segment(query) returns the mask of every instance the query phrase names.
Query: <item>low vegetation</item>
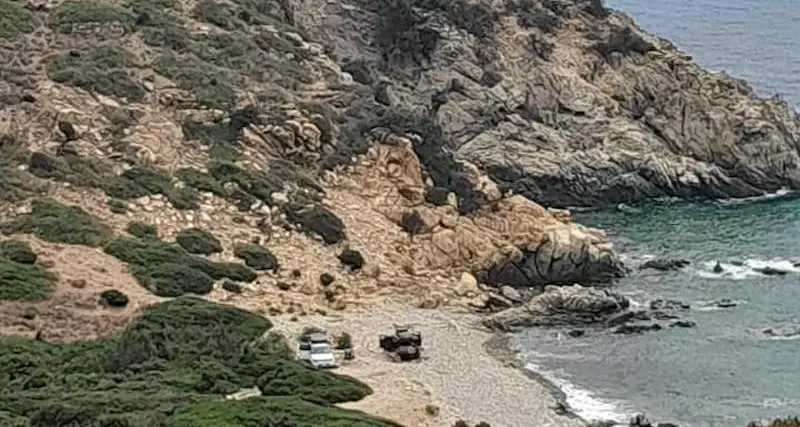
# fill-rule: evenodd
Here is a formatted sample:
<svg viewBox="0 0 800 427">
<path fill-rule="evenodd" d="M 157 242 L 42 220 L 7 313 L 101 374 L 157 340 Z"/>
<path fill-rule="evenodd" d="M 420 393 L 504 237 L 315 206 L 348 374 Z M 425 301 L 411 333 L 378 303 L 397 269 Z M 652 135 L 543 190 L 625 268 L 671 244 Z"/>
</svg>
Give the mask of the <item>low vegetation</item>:
<svg viewBox="0 0 800 427">
<path fill-rule="evenodd" d="M 239 243 L 234 246 L 234 255 L 243 260 L 247 266 L 257 270 L 277 270 L 278 266 L 278 260 L 272 252 L 260 245 L 244 243 Z"/>
<path fill-rule="evenodd" d="M 37 260 L 37 256 L 28 243 L 22 241 L 10 239 L 0 242 L 0 257 L 20 264 L 34 264 Z"/>
<path fill-rule="evenodd" d="M 38 192 L 43 189 L 42 186 L 38 185 L 26 176 L 27 174 L 19 170 L 18 166 L 27 162 L 28 156 L 27 150 L 23 144 L 11 136 L 4 135 L 0 135 L 0 201 L 9 202 L 14 202 L 22 200 L 34 193 Z"/>
<path fill-rule="evenodd" d="M 135 67 L 137 64 L 134 56 L 125 49 L 108 45 L 103 45 L 83 53 L 75 51 L 54 55 L 47 59 L 47 69 L 50 76 L 53 81 L 80 88 L 85 90 L 138 102 L 144 98 L 145 92 L 144 88 L 133 80 L 128 73 L 127 68 Z"/>
<path fill-rule="evenodd" d="M 286 349 L 276 345 L 276 341 L 260 339 L 271 326 L 266 319 L 230 306 L 219 305 L 189 296 L 150 306 L 139 319 L 119 335 L 96 341 L 60 344 L 14 338 L 0 338 L 0 415 L 0 420 L 12 420 L 31 427 L 71 426 L 75 427 L 120 426 L 129 427 L 206 426 L 256 427 L 286 425 L 297 426 L 400 427 L 393 423 L 328 405 L 364 397 L 372 392 L 369 387 L 351 378 L 312 369 L 286 358 Z M 266 396 L 240 401 L 224 401 L 222 395 L 258 385 Z"/>
<path fill-rule="evenodd" d="M 182 210 L 198 208 L 199 193 L 193 188 L 179 188 L 173 185 L 171 177 L 163 172 L 152 168 L 140 166 L 129 169 L 118 176 L 114 174 L 111 165 L 103 160 L 70 155 L 59 157 L 55 157 L 39 152 L 35 152 L 30 155 L 28 162 L 28 168 L 31 173 L 41 178 L 52 179 L 57 181 L 70 183 L 74 185 L 102 189 L 111 198 L 110 205 L 112 211 L 124 213 L 124 205 L 121 200 L 138 198 L 146 196 L 163 195 L 177 209 Z"/>
<path fill-rule="evenodd" d="M 19 35 L 32 32 L 35 28 L 33 14 L 29 11 L 23 8 L 19 2 L 8 0 L 0 0 L 0 9 L 3 13 L 0 17 L 0 39 L 4 39 L 13 38 Z"/>
<path fill-rule="evenodd" d="M 158 240 L 158 232 L 156 226 L 148 224 L 138 221 L 133 221 L 128 224 L 127 228 L 127 232 L 133 236 L 143 239 L 147 239 Z"/>
<path fill-rule="evenodd" d="M 215 262 L 193 255 L 177 244 L 134 238 L 118 238 L 105 245 L 104 250 L 109 254 L 131 265 L 134 277 L 145 287 L 158 296 L 173 297 L 189 293 L 202 295 L 212 291 L 214 280 L 228 279 L 239 282 L 253 282 L 257 276 L 253 270 L 241 264 Z"/>
<path fill-rule="evenodd" d="M 92 246 L 100 246 L 112 236 L 112 230 L 97 218 L 87 213 L 78 206 L 67 206 L 49 198 L 41 198 L 33 201 L 32 206 L 32 212 L 5 223 L 0 224 L 0 231 L 6 234 L 21 233 L 32 234 L 42 239 L 50 242 Z"/>
<path fill-rule="evenodd" d="M 51 278 L 42 266 L 34 264 L 16 262 L 0 256 L 0 300 L 23 301 L 34 301 L 46 298 L 50 294 L 51 288 Z"/>
<path fill-rule="evenodd" d="M 219 239 L 209 232 L 205 230 L 197 228 L 188 228 L 179 232 L 176 238 L 176 242 L 188 252 L 194 254 L 208 255 L 221 252 L 223 248 Z"/>
<path fill-rule="evenodd" d="M 15 240 L 0 241 L 0 300 L 27 301 L 35 301 L 45 298 L 50 294 L 52 278 L 41 265 L 36 265 L 37 255 L 26 242 Z"/>
</svg>

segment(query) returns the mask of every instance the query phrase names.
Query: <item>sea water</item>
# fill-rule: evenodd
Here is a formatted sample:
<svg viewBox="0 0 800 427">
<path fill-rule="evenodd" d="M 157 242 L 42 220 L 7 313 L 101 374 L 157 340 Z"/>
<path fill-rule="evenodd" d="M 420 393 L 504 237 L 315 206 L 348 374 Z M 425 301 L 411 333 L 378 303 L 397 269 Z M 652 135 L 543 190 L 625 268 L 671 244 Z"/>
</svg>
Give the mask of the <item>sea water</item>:
<svg viewBox="0 0 800 427">
<path fill-rule="evenodd" d="M 692 304 L 686 316 L 698 324 L 692 329 L 670 328 L 634 336 L 589 331 L 586 337 L 572 338 L 558 330 L 529 329 L 518 337 L 527 364 L 562 388 L 569 403 L 583 418 L 626 420 L 630 415 L 641 411 L 662 422 L 671 421 L 688 427 L 746 426 L 749 421 L 785 415 L 800 415 L 800 341 L 792 337 L 770 337 L 763 332 L 767 328 L 800 332 L 800 267 L 795 267 L 800 261 L 800 199 L 774 199 L 742 203 L 690 204 L 664 204 L 613 212 L 574 214 L 574 220 L 606 230 L 633 273 L 619 283 L 616 289 L 641 305 L 658 298 L 676 299 Z M 800 112 L 800 2 L 787 0 L 612 0 L 606 5 L 630 13 L 644 30 L 671 39 L 703 66 L 746 79 L 762 96 L 779 95 Z M 637 271 L 638 264 L 655 257 L 680 258 L 692 262 L 687 268 L 676 272 Z M 754 270 L 768 266 L 788 272 L 784 275 L 767 276 Z M 737 302 L 737 307 L 721 309 L 712 303 L 723 298 Z M 723 274 L 713 272 L 717 261 L 724 268 Z"/>
</svg>

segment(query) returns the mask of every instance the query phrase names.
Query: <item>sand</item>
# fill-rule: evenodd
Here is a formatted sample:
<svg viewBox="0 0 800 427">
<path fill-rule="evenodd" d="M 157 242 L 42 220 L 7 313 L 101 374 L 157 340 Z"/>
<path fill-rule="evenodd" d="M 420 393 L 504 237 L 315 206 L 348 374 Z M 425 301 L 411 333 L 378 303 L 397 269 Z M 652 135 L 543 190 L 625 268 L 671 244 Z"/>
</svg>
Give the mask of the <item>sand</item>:
<svg viewBox="0 0 800 427">
<path fill-rule="evenodd" d="M 559 403 L 551 388 L 520 370 L 514 354 L 506 345 L 506 340 L 478 327 L 479 316 L 440 310 L 411 309 L 400 307 L 380 307 L 364 313 L 349 313 L 341 317 L 311 316 L 294 321 L 288 315 L 272 318 L 276 330 L 284 334 L 294 343 L 301 330 L 307 326 L 322 326 L 333 336 L 345 331 L 352 335 L 356 359 L 347 362 L 339 358 L 340 366 L 335 372 L 352 376 L 370 385 L 375 393 L 361 401 L 340 405 L 390 419 L 411 427 L 451 427 L 456 420 L 462 419 L 473 425 L 482 421 L 496 427 L 568 427 L 585 425 L 581 420 L 558 414 L 551 408 Z M 393 323 L 409 324 L 422 333 L 423 345 L 422 360 L 415 362 L 396 363 L 389 360 L 378 345 L 378 335 L 393 332 Z"/>
</svg>

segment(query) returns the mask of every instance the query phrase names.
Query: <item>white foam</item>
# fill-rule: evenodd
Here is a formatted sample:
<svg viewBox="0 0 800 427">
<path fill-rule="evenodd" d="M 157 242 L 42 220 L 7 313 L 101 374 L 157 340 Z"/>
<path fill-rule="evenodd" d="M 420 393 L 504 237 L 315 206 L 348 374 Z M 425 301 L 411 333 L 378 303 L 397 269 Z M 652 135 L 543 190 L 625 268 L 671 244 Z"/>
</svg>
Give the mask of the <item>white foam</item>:
<svg viewBox="0 0 800 427">
<path fill-rule="evenodd" d="M 717 204 L 739 204 L 756 202 L 769 200 L 791 196 L 796 194 L 795 192 L 787 188 L 782 188 L 772 193 L 766 193 L 762 195 L 744 198 L 721 199 L 716 201 Z"/>
<path fill-rule="evenodd" d="M 712 270 L 718 261 L 708 261 L 703 264 L 704 269 L 697 272 L 698 276 L 713 279 L 718 279 L 741 280 L 755 276 L 767 276 L 753 269 L 771 268 L 792 273 L 800 273 L 800 268 L 794 266 L 791 261 L 779 259 L 764 260 L 754 259 L 746 259 L 741 265 L 719 262 L 724 272 L 716 273 Z"/>
<path fill-rule="evenodd" d="M 549 372 L 541 370 L 539 366 L 533 363 L 528 363 L 524 368 L 535 372 L 540 375 L 560 389 L 566 395 L 566 403 L 573 412 L 581 418 L 588 422 L 601 421 L 613 421 L 618 423 L 625 424 L 630 420 L 631 415 L 624 412 L 614 403 L 593 396 L 591 392 L 578 387 L 571 383 Z"/>
</svg>

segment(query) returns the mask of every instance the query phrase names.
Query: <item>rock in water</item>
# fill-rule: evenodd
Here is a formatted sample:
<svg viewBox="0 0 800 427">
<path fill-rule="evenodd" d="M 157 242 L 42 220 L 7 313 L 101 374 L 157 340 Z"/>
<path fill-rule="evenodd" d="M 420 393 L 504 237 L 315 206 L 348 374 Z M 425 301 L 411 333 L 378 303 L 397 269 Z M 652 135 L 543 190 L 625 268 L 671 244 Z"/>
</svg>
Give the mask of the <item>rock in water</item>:
<svg viewBox="0 0 800 427">
<path fill-rule="evenodd" d="M 690 264 L 689 260 L 677 259 L 656 259 L 654 260 L 650 260 L 642 264 L 639 268 L 640 270 L 647 269 L 653 269 L 663 271 L 676 270 L 684 267 Z"/>
<path fill-rule="evenodd" d="M 717 261 L 715 265 L 713 268 L 713 272 L 718 274 L 723 272 L 724 270 L 720 263 L 718 262 Z"/>
<path fill-rule="evenodd" d="M 599 289 L 576 285 L 563 287 L 551 286 L 546 287 L 545 292 L 533 298 L 527 303 L 522 306 L 509 309 L 492 315 L 484 321 L 486 326 L 502 329 L 508 329 L 516 327 L 557 324 L 587 324 L 600 322 L 626 309 L 629 304 L 625 299 L 604 289 Z"/>
</svg>

